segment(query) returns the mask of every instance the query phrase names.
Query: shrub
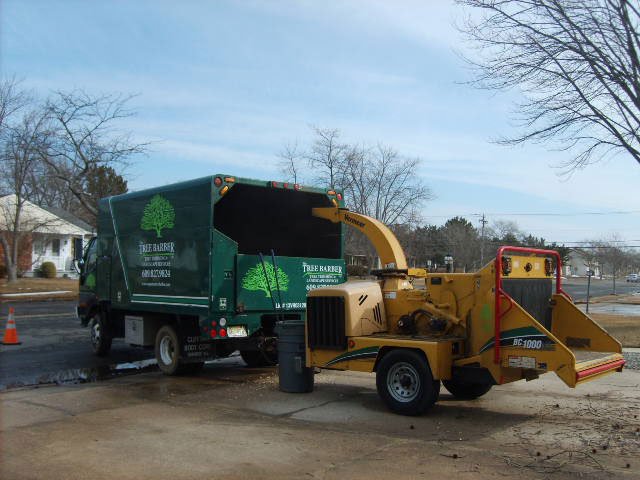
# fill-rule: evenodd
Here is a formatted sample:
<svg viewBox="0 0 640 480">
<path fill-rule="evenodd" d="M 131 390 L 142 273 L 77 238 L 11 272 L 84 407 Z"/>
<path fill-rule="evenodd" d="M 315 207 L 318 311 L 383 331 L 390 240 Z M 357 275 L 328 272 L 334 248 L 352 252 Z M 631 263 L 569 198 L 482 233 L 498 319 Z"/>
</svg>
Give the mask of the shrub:
<svg viewBox="0 0 640 480">
<path fill-rule="evenodd" d="M 347 275 L 350 276 L 367 276 L 369 273 L 369 268 L 363 265 L 347 265 Z"/>
<path fill-rule="evenodd" d="M 43 262 L 40 268 L 40 272 L 43 278 L 56 278 L 57 274 L 57 270 L 55 264 L 52 262 Z"/>
</svg>

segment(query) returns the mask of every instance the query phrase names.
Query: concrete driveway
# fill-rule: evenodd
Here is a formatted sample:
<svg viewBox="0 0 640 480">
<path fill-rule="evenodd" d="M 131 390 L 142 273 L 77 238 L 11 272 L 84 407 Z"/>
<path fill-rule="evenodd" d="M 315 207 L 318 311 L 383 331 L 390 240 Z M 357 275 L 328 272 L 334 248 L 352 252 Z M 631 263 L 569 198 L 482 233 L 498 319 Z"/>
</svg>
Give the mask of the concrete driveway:
<svg viewBox="0 0 640 480">
<path fill-rule="evenodd" d="M 473 479 L 500 478 L 638 478 L 640 469 L 640 373 L 633 371 L 607 376 L 571 391 L 552 374 L 539 380 L 496 387 L 481 399 L 472 402 L 456 401 L 443 390 L 439 404 L 425 417 L 404 417 L 389 413 L 377 398 L 373 376 L 359 373 L 325 372 L 316 376 L 316 391 L 309 394 L 286 394 L 278 391 L 275 371 L 212 364 L 196 377 L 166 377 L 154 372 L 91 384 L 18 389 L 0 393 L 2 406 L 0 478 L 13 479 L 277 479 L 384 479 L 447 478 Z"/>
</svg>

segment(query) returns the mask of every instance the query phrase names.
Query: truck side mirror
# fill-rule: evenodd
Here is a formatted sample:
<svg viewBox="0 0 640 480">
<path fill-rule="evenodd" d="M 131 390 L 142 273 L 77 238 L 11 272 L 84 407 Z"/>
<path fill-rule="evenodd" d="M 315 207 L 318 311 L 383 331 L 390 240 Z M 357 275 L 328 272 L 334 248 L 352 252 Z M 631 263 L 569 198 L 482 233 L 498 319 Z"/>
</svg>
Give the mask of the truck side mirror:
<svg viewBox="0 0 640 480">
<path fill-rule="evenodd" d="M 74 268 L 78 274 L 81 274 L 82 272 L 82 268 L 84 264 L 84 260 L 82 259 L 75 259 L 74 258 L 73 263 Z"/>
</svg>

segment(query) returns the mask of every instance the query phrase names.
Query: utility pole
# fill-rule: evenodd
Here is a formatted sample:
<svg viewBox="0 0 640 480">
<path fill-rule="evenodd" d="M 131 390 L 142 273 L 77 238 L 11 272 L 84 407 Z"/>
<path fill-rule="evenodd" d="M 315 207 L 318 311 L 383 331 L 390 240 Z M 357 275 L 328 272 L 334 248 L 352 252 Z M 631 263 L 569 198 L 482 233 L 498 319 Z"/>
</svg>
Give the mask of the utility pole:
<svg viewBox="0 0 640 480">
<path fill-rule="evenodd" d="M 593 276 L 594 272 L 592 269 L 591 271 L 590 264 L 587 268 L 587 274 L 588 278 L 587 291 L 586 312 L 588 315 L 589 311 L 590 289 L 591 277 Z"/>
<path fill-rule="evenodd" d="M 481 240 L 480 257 L 481 255 L 480 264 L 481 269 L 484 265 L 484 258 L 485 230 L 485 226 L 488 222 L 486 219 L 484 212 L 480 220 L 481 226 Z"/>
</svg>

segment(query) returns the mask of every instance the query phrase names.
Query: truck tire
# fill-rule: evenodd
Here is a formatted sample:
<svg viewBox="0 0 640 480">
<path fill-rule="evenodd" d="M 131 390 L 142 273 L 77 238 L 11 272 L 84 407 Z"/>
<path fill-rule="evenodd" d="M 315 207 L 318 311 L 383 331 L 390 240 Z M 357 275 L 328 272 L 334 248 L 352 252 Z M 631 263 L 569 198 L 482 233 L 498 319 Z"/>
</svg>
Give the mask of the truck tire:
<svg viewBox="0 0 640 480">
<path fill-rule="evenodd" d="M 165 325 L 158 330 L 155 342 L 155 355 L 159 369 L 166 375 L 176 375 L 183 373 L 184 369 L 180 357 L 180 344 L 178 336 L 175 329 L 169 325 Z"/>
<path fill-rule="evenodd" d="M 205 362 L 201 361 L 199 362 L 193 362 L 186 364 L 184 364 L 181 368 L 181 373 L 190 374 L 196 374 L 202 371 L 204 367 L 205 363 Z"/>
<path fill-rule="evenodd" d="M 246 350 L 244 351 L 240 351 L 240 355 L 247 365 L 248 367 L 253 368 L 273 366 L 277 365 L 278 362 L 277 357 L 277 352 L 268 352 L 261 350 Z"/>
<path fill-rule="evenodd" d="M 464 383 L 453 380 L 444 380 L 443 383 L 444 387 L 456 398 L 462 400 L 472 400 L 478 398 L 487 393 L 493 385 L 484 383 Z"/>
<path fill-rule="evenodd" d="M 97 312 L 94 316 L 90 323 L 90 335 L 92 347 L 95 355 L 100 356 L 107 356 L 110 350 L 112 343 L 112 337 L 105 319 L 106 315 L 104 312 Z"/>
<path fill-rule="evenodd" d="M 439 397 L 440 381 L 434 380 L 426 358 L 414 351 L 403 349 L 397 349 L 391 351 L 383 357 L 378 366 L 376 376 L 376 383 L 378 394 L 390 410 L 399 414 L 413 416 L 422 414 L 433 406 Z"/>
</svg>

